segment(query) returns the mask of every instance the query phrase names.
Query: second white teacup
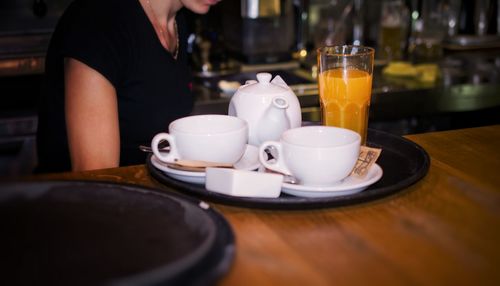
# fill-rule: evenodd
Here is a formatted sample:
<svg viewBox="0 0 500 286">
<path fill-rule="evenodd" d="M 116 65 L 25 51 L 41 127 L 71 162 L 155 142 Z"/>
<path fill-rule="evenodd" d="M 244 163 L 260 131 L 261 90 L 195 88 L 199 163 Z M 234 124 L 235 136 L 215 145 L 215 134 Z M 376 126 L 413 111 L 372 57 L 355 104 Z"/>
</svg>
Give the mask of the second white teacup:
<svg viewBox="0 0 500 286">
<path fill-rule="evenodd" d="M 309 126 L 291 129 L 284 132 L 281 137 L 279 142 L 275 141 L 268 141 L 261 144 L 259 151 L 259 159 L 263 166 L 274 171 L 293 176 L 299 180 L 301 184 L 312 186 L 327 186 L 335 184 L 348 176 L 353 169 L 359 156 L 361 138 L 359 134 L 353 131 L 342 128 L 323 126 Z M 275 158 L 269 161 L 266 151 L 275 149 L 275 152 L 271 151 Z"/>
<path fill-rule="evenodd" d="M 196 160 L 230 164 L 236 163 L 243 155 L 246 149 L 246 145 L 248 140 L 248 125 L 246 121 L 236 117 L 225 115 L 212 115 L 199 115 L 184 117 L 173 121 L 169 126 L 169 133 L 158 133 L 152 140 L 151 145 L 154 155 L 163 162 L 172 163 L 178 160 Z M 159 145 L 163 140 L 168 141 L 170 148 L 170 152 L 160 152 Z"/>
</svg>

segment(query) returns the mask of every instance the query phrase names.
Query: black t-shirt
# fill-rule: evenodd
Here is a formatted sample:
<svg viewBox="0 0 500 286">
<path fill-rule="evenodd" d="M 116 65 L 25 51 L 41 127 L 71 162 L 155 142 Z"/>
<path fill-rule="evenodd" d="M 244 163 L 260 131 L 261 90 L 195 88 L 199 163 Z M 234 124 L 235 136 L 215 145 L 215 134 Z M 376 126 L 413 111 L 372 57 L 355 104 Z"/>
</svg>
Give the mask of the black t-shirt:
<svg viewBox="0 0 500 286">
<path fill-rule="evenodd" d="M 120 165 L 143 164 L 147 156 L 138 149 L 139 144 L 148 144 L 156 133 L 167 131 L 169 122 L 187 115 L 192 111 L 193 99 L 190 89 L 190 75 L 186 52 L 186 24 L 181 10 L 177 15 L 179 35 L 179 52 L 177 61 L 161 44 L 153 27 L 138 0 L 76 0 L 67 9 L 60 19 L 52 37 L 46 59 L 46 87 L 39 104 L 39 122 L 37 138 L 38 163 L 37 172 L 47 172 L 66 171 L 71 169 L 66 130 L 64 110 L 64 58 L 69 57 L 79 60 L 97 71 L 110 81 L 117 93 L 120 135 Z"/>
</svg>

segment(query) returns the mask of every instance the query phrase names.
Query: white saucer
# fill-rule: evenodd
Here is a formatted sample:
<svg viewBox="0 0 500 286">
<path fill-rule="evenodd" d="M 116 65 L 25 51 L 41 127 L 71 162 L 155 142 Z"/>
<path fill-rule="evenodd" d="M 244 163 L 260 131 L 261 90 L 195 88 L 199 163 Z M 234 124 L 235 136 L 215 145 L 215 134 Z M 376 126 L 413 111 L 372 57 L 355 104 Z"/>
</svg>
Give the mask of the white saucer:
<svg viewBox="0 0 500 286">
<path fill-rule="evenodd" d="M 318 198 L 323 197 L 331 197 L 349 195 L 360 192 L 379 180 L 383 174 L 383 170 L 378 164 L 374 164 L 369 170 L 367 174 L 362 178 L 351 176 L 336 184 L 331 186 L 310 186 L 295 184 L 283 183 L 282 188 L 282 192 L 292 195 L 302 197 Z"/>
<path fill-rule="evenodd" d="M 151 162 L 153 166 L 162 171 L 168 176 L 178 180 L 190 183 L 199 184 L 205 184 L 206 172 L 196 172 L 186 171 L 169 168 L 166 164 L 162 162 L 153 154 L 151 157 Z M 240 160 L 234 164 L 234 169 L 245 170 L 255 170 L 259 168 L 260 164 L 258 157 L 258 147 L 251 145 L 247 145 L 246 149 L 244 154 Z"/>
</svg>

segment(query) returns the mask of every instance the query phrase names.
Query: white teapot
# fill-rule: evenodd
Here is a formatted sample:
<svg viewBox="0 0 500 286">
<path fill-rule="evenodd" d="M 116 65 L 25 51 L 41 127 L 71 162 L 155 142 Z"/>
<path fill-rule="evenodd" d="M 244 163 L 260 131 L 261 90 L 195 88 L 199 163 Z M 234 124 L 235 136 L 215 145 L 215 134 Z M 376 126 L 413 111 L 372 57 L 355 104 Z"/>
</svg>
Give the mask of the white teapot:
<svg viewBox="0 0 500 286">
<path fill-rule="evenodd" d="M 283 132 L 288 129 L 293 128 L 300 127 L 302 122 L 300 102 L 297 97 L 291 89 L 283 80 L 280 76 L 276 76 L 271 82 L 272 75 L 269 73 L 257 73 L 257 81 L 253 80 L 247 81 L 244 85 L 240 86 L 231 99 L 229 106 L 228 115 L 235 116 L 247 121 L 249 129 L 249 144 L 258 146 L 265 141 L 272 140 L 278 140 Z"/>
</svg>

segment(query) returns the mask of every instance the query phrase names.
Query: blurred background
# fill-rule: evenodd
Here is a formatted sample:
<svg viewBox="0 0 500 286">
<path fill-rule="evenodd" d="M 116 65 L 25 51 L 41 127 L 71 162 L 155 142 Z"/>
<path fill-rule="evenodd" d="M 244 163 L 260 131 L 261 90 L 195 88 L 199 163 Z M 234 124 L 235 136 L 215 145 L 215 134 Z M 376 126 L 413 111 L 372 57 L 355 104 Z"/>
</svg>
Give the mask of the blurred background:
<svg viewBox="0 0 500 286">
<path fill-rule="evenodd" d="M 500 123 L 500 0 L 371 0 L 224 0 L 204 16 L 188 13 L 189 35 L 188 43 L 196 103 L 193 113 L 227 113 L 228 103 L 236 87 L 263 71 L 282 76 L 299 98 L 304 121 L 320 121 L 317 85 L 316 49 L 324 45 L 347 44 L 367 45 L 377 49 L 370 116 L 370 127 L 401 135 Z M 37 121 L 37 99 L 42 87 L 45 53 L 53 30 L 60 16 L 71 0 L 0 0 L 0 175 L 29 174 L 36 163 L 35 136 Z"/>
</svg>

